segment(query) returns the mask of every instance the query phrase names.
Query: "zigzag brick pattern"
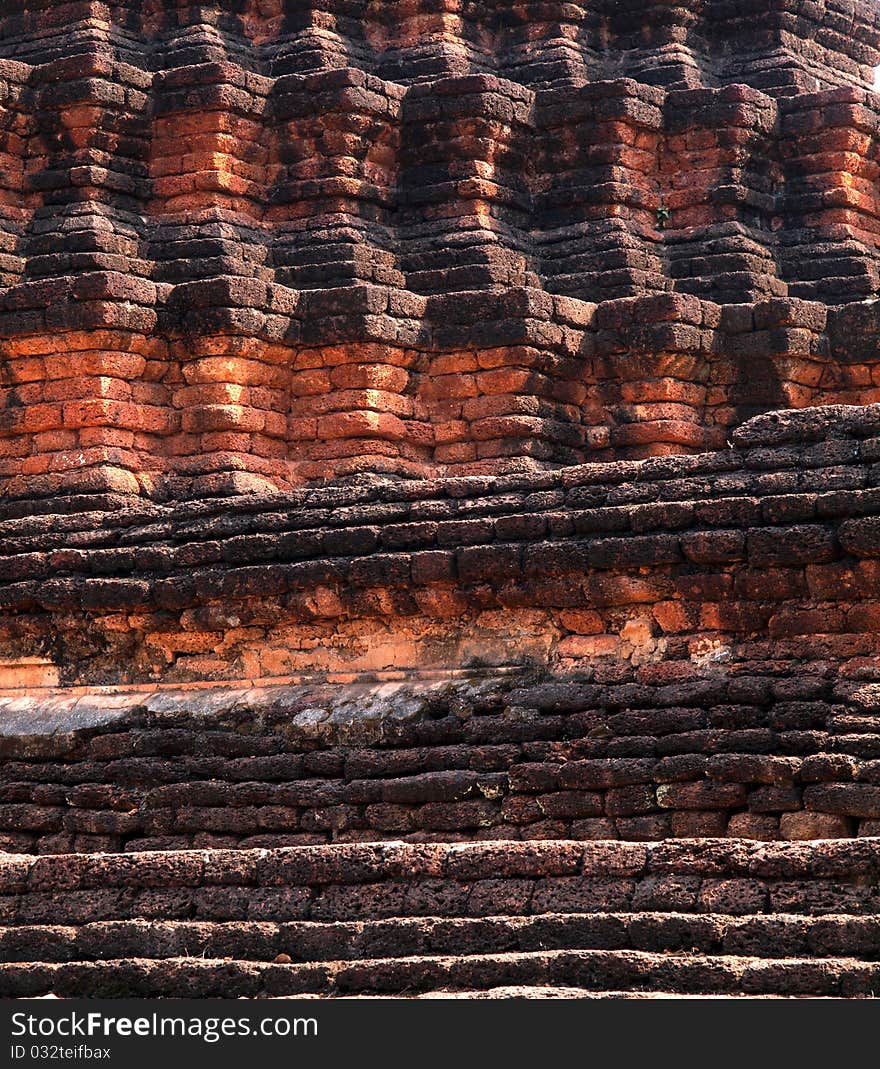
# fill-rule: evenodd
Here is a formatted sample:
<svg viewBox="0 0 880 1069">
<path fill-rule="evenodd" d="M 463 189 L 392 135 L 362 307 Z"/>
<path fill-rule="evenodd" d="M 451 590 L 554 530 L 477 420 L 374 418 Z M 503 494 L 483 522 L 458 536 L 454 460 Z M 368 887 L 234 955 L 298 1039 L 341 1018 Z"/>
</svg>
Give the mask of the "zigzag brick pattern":
<svg viewBox="0 0 880 1069">
<path fill-rule="evenodd" d="M 743 417 L 777 407 L 878 399 L 876 361 L 853 348 L 853 322 L 870 338 L 878 274 L 877 99 L 869 89 L 880 54 L 880 21 L 869 3 L 811 7 L 775 0 L 770 11 L 714 0 L 687 7 L 503 3 L 244 2 L 9 2 L 0 21 L 0 236 L 0 332 L 4 338 L 0 486 L 7 495 L 50 496 L 72 487 L 168 498 L 280 489 L 364 471 L 416 476 L 494 472 L 716 448 Z"/>
</svg>

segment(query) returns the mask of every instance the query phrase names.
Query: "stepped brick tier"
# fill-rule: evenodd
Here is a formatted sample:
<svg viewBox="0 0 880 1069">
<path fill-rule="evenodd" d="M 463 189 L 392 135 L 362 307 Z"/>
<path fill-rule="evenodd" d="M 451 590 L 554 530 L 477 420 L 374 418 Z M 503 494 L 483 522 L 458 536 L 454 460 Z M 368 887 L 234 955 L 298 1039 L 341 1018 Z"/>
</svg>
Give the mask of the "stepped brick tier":
<svg viewBox="0 0 880 1069">
<path fill-rule="evenodd" d="M 535 0 L 5 0 L 0 30 L 0 994 L 353 995 L 440 993 L 470 997 L 674 994 L 873 995 L 880 984 L 880 226 L 880 8 L 866 0 L 703 0 L 695 3 Z"/>
<path fill-rule="evenodd" d="M 438 845 L 389 845 L 6 859 L 0 868 L 0 983 L 7 994 L 111 997 L 121 995 L 210 997 L 412 995 L 442 991 L 454 995 L 525 996 L 635 993 L 874 997 L 880 985 L 880 841 L 873 839 L 815 844 L 760 844 L 708 839 L 699 843 L 634 844 L 577 842 Z"/>
<path fill-rule="evenodd" d="M 75 490 L 108 490 L 161 499 L 283 489 L 367 470 L 414 476 L 485 473 L 720 448 L 730 427 L 768 408 L 880 400 L 876 291 L 880 277 L 880 195 L 877 188 L 880 99 L 870 90 L 880 55 L 880 10 L 868 1 L 706 0 L 681 6 L 599 0 L 583 7 L 560 0 L 412 0 L 388 5 L 370 0 L 161 0 L 5 0 L 0 21 L 0 328 L 3 341 L 0 490 L 25 499 Z"/>
</svg>

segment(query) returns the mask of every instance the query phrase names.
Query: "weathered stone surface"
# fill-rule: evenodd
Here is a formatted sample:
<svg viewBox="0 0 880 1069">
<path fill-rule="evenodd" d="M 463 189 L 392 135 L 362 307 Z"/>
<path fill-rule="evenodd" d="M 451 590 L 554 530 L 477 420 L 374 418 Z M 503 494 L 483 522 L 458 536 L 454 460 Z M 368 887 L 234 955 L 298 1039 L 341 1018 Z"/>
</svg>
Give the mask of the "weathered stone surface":
<svg viewBox="0 0 880 1069">
<path fill-rule="evenodd" d="M 0 981 L 6 996 L 136 994 L 221 997 L 391 995 L 437 992 L 504 997 L 497 988 L 518 983 L 517 996 L 574 993 L 630 990 L 671 994 L 870 995 L 880 943 L 875 879 L 880 868 L 877 839 L 816 843 L 805 858 L 803 845 L 706 840 L 699 850 L 670 850 L 667 846 L 576 842 L 299 847 L 269 851 L 194 851 L 63 859 L 23 858 L 2 860 L 3 890 L 17 923 L 0 925 Z M 42 889 L 53 874 L 65 883 L 64 896 L 48 896 Z"/>
<path fill-rule="evenodd" d="M 4 784 L 0 789 L 0 833 L 7 851 L 69 854 L 117 849 L 150 851 L 176 847 L 281 845 L 374 840 L 609 838 L 631 839 L 733 837 L 764 839 L 871 835 L 880 817 L 876 731 L 864 717 L 864 686 L 837 682 L 828 664 L 778 661 L 699 666 L 690 662 L 617 665 L 611 681 L 585 684 L 582 670 L 570 675 L 535 669 L 491 676 L 385 683 L 282 683 L 104 692 L 114 716 L 83 721 L 78 706 L 96 697 L 67 698 L 63 710 L 46 692 L 6 699 L 18 710 L 2 738 Z M 811 700 L 790 701 L 791 680 Z"/>
<path fill-rule="evenodd" d="M 777 3 L 769 14 L 734 5 L 605 5 L 261 0 L 257 3 L 7 0 L 0 15 L 0 978 L 3 994 L 237 996 L 593 991 L 864 996 L 877 991 L 880 573 L 880 379 L 874 69 L 880 59 L 877 6 Z"/>
<path fill-rule="evenodd" d="M 614 12 L 560 3 L 504 5 L 427 0 L 403 11 L 323 0 L 298 7 L 282 0 L 238 8 L 173 0 L 153 10 L 119 0 L 97 9 L 78 1 L 9 0 L 0 14 L 0 194 L 0 336 L 4 337 L 0 490 L 18 499 L 74 494 L 163 498 L 264 493 L 360 472 L 414 476 L 495 472 L 720 448 L 730 430 L 756 411 L 877 400 L 877 198 L 869 149 L 878 107 L 871 90 L 879 52 L 877 11 L 860 1 L 842 24 L 836 10 L 793 6 L 758 14 L 710 4 Z M 118 588 L 122 608 L 139 593 Z"/>
</svg>

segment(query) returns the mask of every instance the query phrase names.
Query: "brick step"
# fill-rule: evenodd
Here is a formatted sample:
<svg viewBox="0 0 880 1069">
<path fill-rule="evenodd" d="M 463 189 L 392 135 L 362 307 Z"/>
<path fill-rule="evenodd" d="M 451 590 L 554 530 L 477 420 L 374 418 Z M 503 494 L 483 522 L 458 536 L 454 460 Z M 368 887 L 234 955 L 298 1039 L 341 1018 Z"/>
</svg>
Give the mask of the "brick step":
<svg viewBox="0 0 880 1069">
<path fill-rule="evenodd" d="M 880 854 L 877 838 L 810 843 L 757 843 L 737 839 L 669 841 L 656 844 L 551 841 L 430 844 L 383 843 L 260 850 L 169 851 L 112 855 L 4 856 L 0 868 L 4 923 L 74 923 L 155 917 L 214 920 L 312 919 L 321 921 L 425 915 L 468 916 L 507 914 L 600 911 L 627 909 L 709 913 L 880 914 L 876 894 Z"/>
<path fill-rule="evenodd" d="M 619 990 L 672 993 L 870 997 L 880 988 L 880 965 L 849 958 L 781 958 L 776 960 L 683 953 L 662 954 L 628 950 L 554 950 L 492 954 L 424 956 L 408 958 L 378 958 L 356 963 L 283 964 L 179 958 L 160 960 L 125 958 L 100 962 L 11 964 L 0 965 L 0 989 L 5 997 L 31 997 L 51 993 L 64 997 L 264 997 L 314 993 L 328 997 L 362 994 L 405 995 L 428 991 L 482 990 L 512 986 L 565 986 L 601 991 Z"/>
<path fill-rule="evenodd" d="M 489 954 L 557 949 L 634 950 L 649 952 L 699 952 L 708 954 L 773 958 L 818 956 L 823 958 L 854 957 L 867 961 L 880 961 L 880 917 L 855 917 L 842 914 L 810 917 L 788 914 L 741 916 L 648 911 L 635 913 L 549 913 L 536 916 L 418 917 L 342 922 L 141 920 L 96 922 L 79 925 L 25 925 L 0 929 L 0 962 L 10 963 L 34 961 L 49 963 L 107 961 L 121 956 L 156 960 L 175 957 L 270 962 L 285 954 L 292 962 L 363 961 L 377 956 L 401 958 L 430 954 Z"/>
<path fill-rule="evenodd" d="M 0 922 L 7 925 L 84 924 L 113 920 L 296 921 L 336 922 L 419 917 L 532 916 L 550 913 L 658 912 L 708 914 L 880 915 L 880 838 L 793 843 L 761 843 L 739 839 L 670 840 L 648 844 L 613 841 L 577 842 L 561 840 L 522 842 L 344 844 L 264 850 L 183 850 L 120 854 L 0 855 Z"/>
<path fill-rule="evenodd" d="M 382 843 L 256 850 L 169 851 L 140 854 L 0 856 L 0 995 L 250 997 L 312 994 L 324 997 L 561 988 L 591 991 L 868 997 L 880 986 L 880 839 L 763 844 L 734 838 L 651 843 L 554 841 L 433 844 Z"/>
<path fill-rule="evenodd" d="M 782 865 L 763 868 L 759 853 L 754 870 L 736 867 L 733 856 L 743 840 L 728 839 L 733 850 L 688 862 L 685 852 L 711 840 L 684 840 L 664 845 L 682 848 L 678 861 L 665 862 L 661 850 L 653 857 L 590 851 L 585 862 L 582 843 L 566 843 L 568 852 L 528 851 L 545 843 L 491 842 L 486 853 L 447 857 L 393 845 L 384 861 L 381 845 L 355 851 L 345 847 L 291 848 L 273 851 L 241 851 L 241 867 L 214 868 L 211 854 L 192 851 L 118 855 L 55 855 L 53 867 L 38 859 L 29 885 L 14 883 L 0 899 L 0 919 L 7 925 L 84 925 L 107 920 L 158 919 L 251 921 L 256 920 L 295 920 L 332 921 L 424 916 L 533 916 L 548 913 L 604 913 L 608 911 L 654 911 L 666 913 L 769 913 L 872 916 L 880 914 L 880 893 L 876 868 L 877 840 L 838 840 L 864 849 L 864 853 L 839 851 L 824 874 L 797 871 L 797 858 L 782 858 Z M 78 874 L 64 871 L 64 863 L 93 856 L 99 864 Z M 141 863 L 154 857 L 164 863 L 151 868 Z M 641 846 L 615 841 L 611 846 Z"/>
</svg>

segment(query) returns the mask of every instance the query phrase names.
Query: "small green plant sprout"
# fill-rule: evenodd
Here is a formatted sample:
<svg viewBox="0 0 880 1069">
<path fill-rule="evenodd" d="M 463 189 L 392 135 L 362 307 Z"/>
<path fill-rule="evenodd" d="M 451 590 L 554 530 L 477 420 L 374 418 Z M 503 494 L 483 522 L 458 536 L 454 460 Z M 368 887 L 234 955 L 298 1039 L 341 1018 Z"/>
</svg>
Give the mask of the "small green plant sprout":
<svg viewBox="0 0 880 1069">
<path fill-rule="evenodd" d="M 670 209 L 661 203 L 656 210 L 656 225 L 658 229 L 665 229 L 670 217 Z"/>
</svg>

